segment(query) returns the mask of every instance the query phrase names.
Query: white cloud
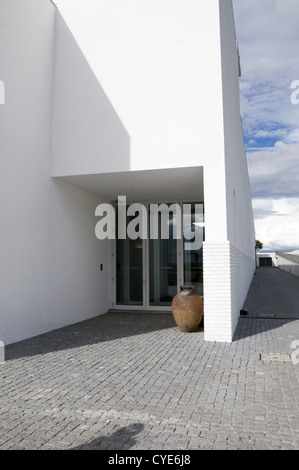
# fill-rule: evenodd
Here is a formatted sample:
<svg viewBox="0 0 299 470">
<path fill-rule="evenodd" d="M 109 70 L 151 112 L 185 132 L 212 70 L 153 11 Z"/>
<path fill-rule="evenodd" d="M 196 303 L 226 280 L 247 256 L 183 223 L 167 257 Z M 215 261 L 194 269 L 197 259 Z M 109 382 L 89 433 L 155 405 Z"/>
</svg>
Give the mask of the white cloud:
<svg viewBox="0 0 299 470">
<path fill-rule="evenodd" d="M 277 198 L 284 197 L 299 197 L 299 144 L 286 144 L 278 141 L 275 146 L 269 149 L 260 149 L 248 154 L 248 165 L 250 177 L 252 195 L 254 198 L 261 197 Z"/>
<path fill-rule="evenodd" d="M 299 64 L 298 60 L 299 42 L 299 30 L 298 26 L 299 10 L 299 2 L 295 0 L 251 0 L 247 2 L 240 0 L 234 0 L 235 20 L 241 58 L 242 76 L 240 84 L 242 114 L 245 136 L 261 129 L 268 130 L 279 127 L 287 128 L 290 133 L 298 126 L 299 118 L 299 107 L 291 103 L 292 91 L 291 86 L 292 82 L 299 79 Z M 279 122 L 283 126 L 278 126 Z"/>
<path fill-rule="evenodd" d="M 234 5 L 236 29 L 241 58 L 242 77 L 240 81 L 240 91 L 241 111 L 245 137 L 247 144 L 248 165 L 251 185 L 257 238 L 263 242 L 266 249 L 293 249 L 299 246 L 299 106 L 292 103 L 291 98 L 293 90 L 290 85 L 299 78 L 299 63 L 298 59 L 299 43 L 299 30 L 298 26 L 299 10 L 299 0 L 252 0 L 245 2 L 241 0 L 233 0 Z"/>
<path fill-rule="evenodd" d="M 255 132 L 254 137 L 258 139 L 261 138 L 265 138 L 282 137 L 286 135 L 287 134 L 287 130 L 284 128 L 280 129 L 266 130 L 259 130 Z"/>
<path fill-rule="evenodd" d="M 299 198 L 284 198 L 275 200 L 259 198 L 254 200 L 253 201 L 254 212 L 256 212 L 255 224 L 256 234 L 256 238 L 263 242 L 263 250 L 286 250 L 290 251 L 299 247 Z"/>
<path fill-rule="evenodd" d="M 279 70 L 282 75 L 288 76 L 291 73 L 297 71 L 296 54 L 299 39 L 298 28 L 298 12 L 299 6 L 297 0 L 262 0 L 251 0 L 246 2 L 243 0 L 233 0 L 235 16 L 236 27 L 240 50 L 243 71 L 246 76 L 261 77 L 267 80 L 275 78 Z"/>
</svg>

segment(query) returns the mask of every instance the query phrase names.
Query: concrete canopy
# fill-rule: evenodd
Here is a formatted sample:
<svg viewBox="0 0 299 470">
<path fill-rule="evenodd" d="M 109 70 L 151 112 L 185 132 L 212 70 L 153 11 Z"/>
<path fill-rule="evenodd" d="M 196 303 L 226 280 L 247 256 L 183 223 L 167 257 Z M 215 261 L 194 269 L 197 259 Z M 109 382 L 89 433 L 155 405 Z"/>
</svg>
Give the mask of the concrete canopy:
<svg viewBox="0 0 299 470">
<path fill-rule="evenodd" d="M 118 196 L 126 196 L 128 202 L 159 202 L 166 201 L 170 202 L 191 201 L 204 201 L 203 174 L 203 167 L 186 167 L 184 168 L 174 168 L 151 170 L 106 173 L 86 175 L 74 175 L 59 177 L 64 181 L 98 195 L 108 200 L 112 201 L 116 200 Z"/>
</svg>

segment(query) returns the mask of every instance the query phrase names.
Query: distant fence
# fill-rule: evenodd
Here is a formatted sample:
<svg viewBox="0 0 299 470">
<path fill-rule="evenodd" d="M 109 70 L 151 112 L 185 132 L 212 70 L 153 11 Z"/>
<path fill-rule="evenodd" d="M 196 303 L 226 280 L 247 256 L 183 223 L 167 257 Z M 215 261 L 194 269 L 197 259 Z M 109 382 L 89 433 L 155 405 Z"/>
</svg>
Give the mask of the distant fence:
<svg viewBox="0 0 299 470">
<path fill-rule="evenodd" d="M 278 268 L 279 268 L 294 275 L 299 277 L 299 255 L 289 254 L 288 253 L 276 252 L 275 254 Z"/>
</svg>

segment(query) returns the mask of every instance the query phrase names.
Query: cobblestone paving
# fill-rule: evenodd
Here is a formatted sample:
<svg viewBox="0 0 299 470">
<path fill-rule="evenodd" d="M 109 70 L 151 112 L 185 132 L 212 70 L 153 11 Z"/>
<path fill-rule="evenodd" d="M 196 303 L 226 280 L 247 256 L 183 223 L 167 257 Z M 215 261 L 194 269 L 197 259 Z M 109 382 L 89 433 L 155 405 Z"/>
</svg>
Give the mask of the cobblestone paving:
<svg viewBox="0 0 299 470">
<path fill-rule="evenodd" d="M 102 449 L 117 450 L 152 449 L 157 450 L 236 449 L 299 449 L 299 355 L 291 346 L 294 341 L 299 340 L 299 318 L 288 319 L 290 306 L 286 302 L 280 311 L 280 318 L 261 318 L 257 316 L 240 318 L 232 344 L 205 342 L 202 328 L 190 335 L 179 332 L 170 314 L 132 313 L 111 313 L 5 347 L 6 361 L 0 367 L 0 449 Z M 259 268 L 246 304 L 261 301 L 255 287 L 264 284 L 275 287 L 274 296 L 283 294 L 293 280 L 280 271 Z M 278 291 L 271 280 L 274 271 L 280 280 Z M 267 313 L 272 313 L 276 305 L 270 295 Z M 267 310 L 263 302 L 260 307 Z"/>
<path fill-rule="evenodd" d="M 277 268 L 262 267 L 257 269 L 253 279 L 250 291 L 244 306 L 247 309 L 250 316 L 258 316 L 284 318 L 299 318 L 299 278 Z"/>
</svg>

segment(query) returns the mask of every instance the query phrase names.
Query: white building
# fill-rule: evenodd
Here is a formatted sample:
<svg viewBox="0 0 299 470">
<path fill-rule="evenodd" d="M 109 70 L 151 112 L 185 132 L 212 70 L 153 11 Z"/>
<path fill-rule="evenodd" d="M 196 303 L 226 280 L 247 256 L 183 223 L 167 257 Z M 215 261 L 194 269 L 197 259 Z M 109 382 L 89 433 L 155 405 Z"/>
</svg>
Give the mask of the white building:
<svg viewBox="0 0 299 470">
<path fill-rule="evenodd" d="M 5 104 L 0 105 L 1 194 L 0 339 L 7 344 L 104 313 L 113 308 L 143 310 L 170 310 L 171 298 L 183 283 L 195 283 L 204 296 L 204 340 L 231 342 L 255 268 L 255 238 L 247 167 L 239 105 L 239 62 L 231 0 L 87 0 L 75 4 L 73 14 L 61 6 L 61 11 L 49 0 L 0 0 L 0 80 L 5 86 Z M 202 230 L 203 250 L 185 251 L 182 240 L 99 240 L 95 235 L 95 209 L 101 202 L 112 202 L 124 195 L 130 202 L 155 203 L 194 203 L 201 204 L 205 226 Z"/>
</svg>

